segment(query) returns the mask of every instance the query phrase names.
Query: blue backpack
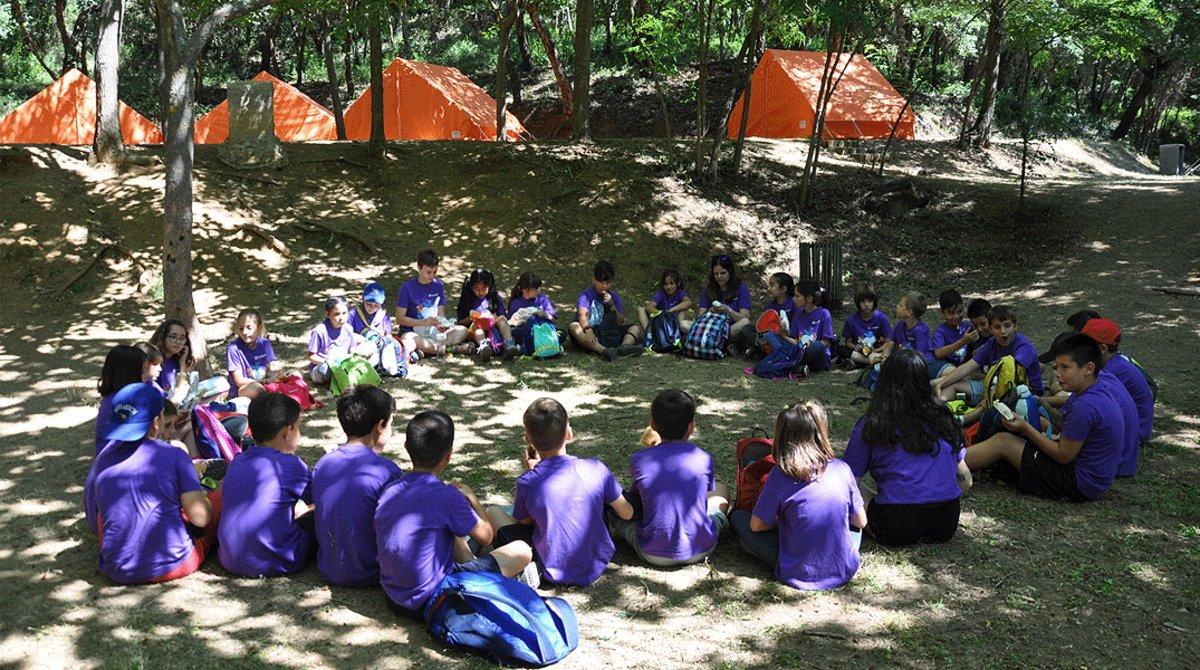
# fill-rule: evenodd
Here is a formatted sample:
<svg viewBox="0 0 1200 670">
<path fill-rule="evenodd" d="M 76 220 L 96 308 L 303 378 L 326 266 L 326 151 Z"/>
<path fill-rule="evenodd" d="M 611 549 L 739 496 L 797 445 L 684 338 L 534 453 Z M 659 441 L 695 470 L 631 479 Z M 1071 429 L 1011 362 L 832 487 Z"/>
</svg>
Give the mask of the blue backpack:
<svg viewBox="0 0 1200 670">
<path fill-rule="evenodd" d="M 754 367 L 754 374 L 760 377 L 771 379 L 787 378 L 799 364 L 804 354 L 804 349 L 787 341 L 775 333 L 769 332 L 763 336 L 770 347 L 770 353 L 757 363 Z"/>
<path fill-rule="evenodd" d="M 658 353 L 667 353 L 678 349 L 681 345 L 682 334 L 677 314 L 673 312 L 663 311 L 650 320 L 648 331 L 645 338 L 645 345 Z"/>
<path fill-rule="evenodd" d="M 478 572 L 457 572 L 445 577 L 425 608 L 424 617 L 431 633 L 438 640 L 453 647 L 478 653 L 496 662 L 541 667 L 559 662 L 578 646 L 578 626 L 575 613 L 570 604 L 560 598 L 542 598 L 529 586 L 496 573 Z"/>
</svg>

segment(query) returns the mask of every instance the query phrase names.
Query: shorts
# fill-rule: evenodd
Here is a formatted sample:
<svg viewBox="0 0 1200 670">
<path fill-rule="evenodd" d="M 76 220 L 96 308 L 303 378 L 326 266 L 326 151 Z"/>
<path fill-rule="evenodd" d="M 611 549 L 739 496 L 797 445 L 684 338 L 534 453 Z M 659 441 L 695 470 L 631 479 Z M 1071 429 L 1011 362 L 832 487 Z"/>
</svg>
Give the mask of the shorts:
<svg viewBox="0 0 1200 670">
<path fill-rule="evenodd" d="M 867 508 L 868 526 L 875 540 L 881 544 L 891 546 L 905 546 L 919 544 L 948 542 L 953 537 L 959 524 L 960 500 L 956 498 L 949 501 L 924 504 L 884 504 L 872 499 Z"/>
<path fill-rule="evenodd" d="M 603 330 L 597 328 L 593 329 L 596 336 L 601 345 L 607 348 L 620 346 L 625 336 L 628 332 L 636 324 L 626 324 Z"/>
<path fill-rule="evenodd" d="M 967 400 L 968 404 L 972 406 L 977 405 L 983 401 L 984 391 L 984 383 L 980 380 L 966 380 L 970 388 Z"/>
<path fill-rule="evenodd" d="M 930 380 L 936 379 L 941 376 L 944 370 L 948 367 L 952 367 L 952 364 L 946 361 L 938 359 L 933 360 L 935 361 L 927 361 L 927 372 Z"/>
<path fill-rule="evenodd" d="M 1022 452 L 1021 467 L 1019 471 L 1014 468 L 1007 461 L 998 461 L 996 470 L 999 477 L 1022 491 L 1047 499 L 1075 502 L 1084 502 L 1088 500 L 1078 489 L 1074 462 L 1065 465 L 1059 463 L 1041 451 L 1030 441 L 1026 441 Z"/>
</svg>

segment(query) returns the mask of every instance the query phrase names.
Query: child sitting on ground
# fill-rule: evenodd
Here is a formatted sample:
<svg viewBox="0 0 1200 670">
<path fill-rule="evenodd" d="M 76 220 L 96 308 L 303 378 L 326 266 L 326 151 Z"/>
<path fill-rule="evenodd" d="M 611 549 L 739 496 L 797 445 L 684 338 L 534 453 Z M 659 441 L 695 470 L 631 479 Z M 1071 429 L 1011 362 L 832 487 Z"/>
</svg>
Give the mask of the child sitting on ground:
<svg viewBox="0 0 1200 670">
<path fill-rule="evenodd" d="M 278 372 L 282 366 L 276 359 L 271 342 L 266 336 L 266 329 L 264 321 L 258 311 L 253 309 L 244 309 L 238 315 L 233 326 L 233 338 L 226 348 L 226 369 L 229 375 L 230 389 L 230 397 L 243 397 L 252 399 L 266 390 L 262 385 L 272 372 Z"/>
<path fill-rule="evenodd" d="M 176 319 L 167 319 L 158 327 L 149 341 L 160 350 L 164 357 L 162 370 L 157 381 L 160 387 L 166 390 L 168 400 L 179 404 L 188 395 L 192 381 L 192 373 L 196 362 L 190 350 L 188 329 L 183 322 Z"/>
<path fill-rule="evenodd" d="M 1098 380 L 1108 385 L 1111 397 L 1121 410 L 1125 424 L 1125 446 L 1116 476 L 1130 477 L 1136 474 L 1141 442 L 1150 435 L 1153 418 L 1153 394 L 1144 375 L 1128 358 L 1117 353 L 1121 337 L 1121 331 L 1116 321 L 1095 317 L 1085 324 L 1081 332 L 1095 341 L 1100 347 L 1102 369 L 1098 376 Z"/>
<path fill-rule="evenodd" d="M 141 383 L 146 369 L 147 356 L 143 350 L 131 345 L 117 345 L 112 348 L 106 356 L 97 385 L 101 397 L 95 422 L 94 437 L 95 450 L 98 454 L 108 441 L 105 435 L 112 420 L 112 397 L 118 391 L 131 384 Z"/>
<path fill-rule="evenodd" d="M 406 375 L 407 370 L 407 359 L 403 348 L 393 336 L 394 327 L 390 316 L 383 307 L 386 297 L 384 287 L 378 282 L 371 282 L 364 287 L 362 303 L 349 312 L 348 322 L 353 331 L 374 345 L 376 351 L 370 360 L 383 374 L 394 377 Z"/>
<path fill-rule="evenodd" d="M 1124 426 L 1121 412 L 1097 379 L 1101 363 L 1100 346 L 1084 334 L 1075 334 L 1060 340 L 1054 354 L 1054 371 L 1062 388 L 1072 394 L 1060 413 L 1050 408 L 1051 423 L 1061 432 L 1056 441 L 1017 415 L 1013 421 L 1002 420 L 1005 430 L 967 449 L 966 462 L 972 471 L 996 464 L 1001 478 L 1014 484 L 1021 490 L 1040 497 L 1078 502 L 1098 499 L 1110 488 L 1121 461 Z M 997 329 L 993 328 L 994 337 L 1000 338 Z"/>
<path fill-rule="evenodd" d="M 897 320 L 888 342 L 883 349 L 882 358 L 887 358 L 897 347 L 911 349 L 921 354 L 928 364 L 932 361 L 932 337 L 929 328 L 921 319 L 926 310 L 926 299 L 920 292 L 912 291 L 903 295 L 896 307 Z"/>
<path fill-rule="evenodd" d="M 992 308 L 991 302 L 983 298 L 974 298 L 967 305 L 966 315 L 968 320 L 978 336 L 975 340 L 969 343 L 964 362 L 972 358 L 977 350 L 992 338 L 987 316 Z"/>
<path fill-rule="evenodd" d="M 957 290 L 949 289 L 939 294 L 939 304 L 944 320 L 934 332 L 931 346 L 933 350 L 933 360 L 928 363 L 928 373 L 931 380 L 946 375 L 966 360 L 969 346 L 979 339 L 979 334 L 969 321 L 964 321 L 963 299 Z"/>
<path fill-rule="evenodd" d="M 140 378 L 141 382 L 149 383 L 159 390 L 166 399 L 167 396 L 167 390 L 157 383 L 157 379 L 161 374 L 163 367 L 164 358 L 160 350 L 156 347 L 148 342 L 137 342 L 134 346 L 142 351 L 145 357 Z"/>
<path fill-rule="evenodd" d="M 835 336 L 833 329 L 832 317 L 828 309 L 820 306 L 823 290 L 816 281 L 805 280 L 797 283 L 795 291 L 796 305 L 790 316 L 790 324 L 788 340 L 803 347 L 804 353 L 800 361 L 801 366 L 811 373 L 830 370 Z"/>
<path fill-rule="evenodd" d="M 600 260 L 594 265 L 592 285 L 581 292 L 577 301 L 577 318 L 569 325 L 569 332 L 578 345 L 589 351 L 599 354 L 609 361 L 613 361 L 619 356 L 639 356 L 645 351 L 641 344 L 642 330 L 639 325 L 626 323 L 623 305 L 620 296 L 613 288 L 615 269 L 608 260 Z"/>
<path fill-rule="evenodd" d="M 884 359 L 881 352 L 891 334 L 892 328 L 887 316 L 878 306 L 879 298 L 874 288 L 868 284 L 858 286 L 854 298 L 857 310 L 847 317 L 843 327 L 837 353 L 842 360 L 849 361 L 852 366 L 863 367 L 876 364 Z"/>
<path fill-rule="evenodd" d="M 445 355 L 447 348 L 460 344 L 467 338 L 467 329 L 445 318 L 445 293 L 442 281 L 437 279 L 439 260 L 437 253 L 431 249 L 425 249 L 417 255 L 418 274 L 404 283 L 398 294 L 394 319 L 405 351 L 410 355 L 417 351 L 421 355 Z"/>
<path fill-rule="evenodd" d="M 685 288 L 680 274 L 675 269 L 668 269 L 661 274 L 659 288 L 645 304 L 638 307 L 638 319 L 641 327 L 644 331 L 649 329 L 650 321 L 658 312 L 671 312 L 680 317 L 680 332 L 686 332 L 685 323 L 681 316 L 692 307 L 693 303 Z"/>
<path fill-rule="evenodd" d="M 520 275 L 510 295 L 507 315 L 514 339 L 524 355 L 533 355 L 535 351 L 533 331 L 534 326 L 540 323 L 555 325 L 557 313 L 555 305 L 548 297 L 541 292 L 542 280 L 535 272 L 525 272 Z"/>
<path fill-rule="evenodd" d="M 370 384 L 350 387 L 337 401 L 337 417 L 346 437 L 345 443 L 323 456 L 313 469 L 312 489 L 315 506 L 315 528 L 317 540 L 317 568 L 329 584 L 354 587 L 373 587 L 379 584 L 378 553 L 374 525 L 374 517 L 380 495 L 386 486 L 403 475 L 400 466 L 381 455 L 391 436 L 395 401 L 386 391 Z"/>
<path fill-rule="evenodd" d="M 348 302 L 343 296 L 337 295 L 326 299 L 324 306 L 326 318 L 310 332 L 307 353 L 310 364 L 309 375 L 314 383 L 321 386 L 328 386 L 332 378 L 332 368 L 355 352 L 368 356 L 374 352 L 373 346 L 360 336 L 355 333 L 348 323 Z"/>
<path fill-rule="evenodd" d="M 536 587 L 537 575 L 532 563 L 532 548 L 522 541 L 513 542 L 477 558 L 466 540 L 467 536 L 482 548 L 493 541 L 494 530 L 473 491 L 465 483 L 443 483 L 438 476 L 449 464 L 453 452 L 454 424 L 444 412 L 429 410 L 418 414 L 407 425 L 405 447 L 412 463 L 412 471 L 391 482 L 381 495 L 374 519 L 381 584 L 389 604 L 397 611 L 419 619 L 423 608 L 444 577 L 455 572 L 491 572 L 517 578 Z"/>
<path fill-rule="evenodd" d="M 808 401 L 783 410 L 775 421 L 773 454 L 777 465 L 769 474 L 752 513 L 740 509 L 732 513 L 730 522 L 744 549 L 772 568 L 776 578 L 786 585 L 803 590 L 823 590 L 835 588 L 849 582 L 860 566 L 859 547 L 861 531 L 868 521 L 855 478 L 846 464 L 835 458 L 828 434 L 826 411 L 818 401 Z"/>
<path fill-rule="evenodd" d="M 496 288 L 494 275 L 486 269 L 475 269 L 464 281 L 456 311 L 457 323 L 468 330 L 467 342 L 459 345 L 459 354 L 477 354 L 482 362 L 488 362 L 494 353 L 501 352 L 506 360 L 513 360 L 521 354 L 520 349 L 515 345 L 506 314 L 504 302 Z"/>
<path fill-rule="evenodd" d="M 230 464 L 222 484 L 224 512 L 219 528 L 219 556 L 222 566 L 231 573 L 247 577 L 265 577 L 298 572 L 310 558 L 314 544 L 311 514 L 307 513 L 312 502 L 311 471 L 295 453 L 300 441 L 300 406 L 295 400 L 282 394 L 262 392 L 251 401 L 248 415 L 249 427 L 256 443 L 237 456 Z"/>
<path fill-rule="evenodd" d="M 984 388 L 982 382 L 971 378 L 978 372 L 985 370 L 1005 356 L 1013 356 L 1017 364 L 1025 368 L 1028 386 L 1033 396 L 1042 396 L 1044 391 L 1041 366 L 1037 353 L 1032 344 L 1018 329 L 1017 313 L 1013 307 L 1001 305 L 989 311 L 988 320 L 992 337 L 977 349 L 973 357 L 947 374 L 932 381 L 936 392 L 945 400 L 954 400 L 956 393 L 964 393 L 970 406 L 982 403 Z"/>
<path fill-rule="evenodd" d="M 795 291 L 795 282 L 789 273 L 778 272 L 771 275 L 768 280 L 768 299 L 754 326 L 745 328 L 741 332 L 742 345 L 748 357 L 762 356 L 763 350 L 764 332 L 775 332 L 782 335 L 787 335 L 790 329 L 790 319 L 795 307 L 795 301 L 793 295 Z M 764 322 L 771 322 L 772 330 L 761 330 L 764 326 Z M 779 325 L 779 330 L 773 330 L 776 320 Z"/>
<path fill-rule="evenodd" d="M 666 567 L 702 562 L 715 550 L 720 532 L 728 526 L 729 489 L 715 479 L 712 454 L 688 441 L 695 429 L 696 406 L 691 396 L 684 391 L 672 389 L 660 392 L 652 401 L 650 426 L 655 434 L 650 445 L 631 455 L 632 495 L 640 502 L 641 513 L 626 521 L 610 513 L 608 521 L 613 536 L 621 538 L 633 548 L 641 559 L 652 565 Z"/>
<path fill-rule="evenodd" d="M 540 398 L 525 410 L 523 421 L 526 446 L 524 458 L 527 471 L 518 478 L 512 514 L 500 507 L 489 508 L 488 513 L 497 532 L 496 547 L 521 539 L 534 546 L 534 558 L 544 579 L 553 583 L 586 586 L 598 579 L 610 562 L 615 548 L 605 524 L 605 507 L 625 521 L 633 517 L 633 508 L 624 497 L 620 486 L 607 467 L 599 460 L 577 458 L 567 454 L 567 445 L 573 438 L 565 407 L 551 398 Z"/>
<path fill-rule="evenodd" d="M 119 584 L 155 583 L 181 578 L 197 570 L 214 545 L 221 501 L 218 491 L 206 495 L 187 452 L 157 439 L 163 424 L 164 397 L 154 384 L 137 382 L 126 385 L 110 396 L 109 416 L 101 436 L 108 445 L 96 457 L 88 473 L 84 491 L 85 517 L 98 539 L 101 572 Z"/>
</svg>

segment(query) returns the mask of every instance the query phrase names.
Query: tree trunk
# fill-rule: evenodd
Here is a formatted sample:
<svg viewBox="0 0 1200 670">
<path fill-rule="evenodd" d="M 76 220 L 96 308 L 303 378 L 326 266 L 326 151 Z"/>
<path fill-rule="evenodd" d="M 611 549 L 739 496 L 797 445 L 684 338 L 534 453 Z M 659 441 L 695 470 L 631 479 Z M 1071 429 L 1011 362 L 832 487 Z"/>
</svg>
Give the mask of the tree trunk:
<svg viewBox="0 0 1200 670">
<path fill-rule="evenodd" d="M 524 11 L 518 3 L 517 17 L 515 26 L 520 60 L 519 65 L 521 72 L 530 74 L 533 70 L 532 56 L 529 47 L 527 32 L 524 19 Z"/>
<path fill-rule="evenodd" d="M 983 58 L 980 65 L 983 79 L 980 89 L 981 95 L 980 109 L 975 121 L 964 137 L 972 146 L 979 148 L 988 146 L 995 114 L 995 105 L 1000 75 L 1000 66 L 1004 35 L 1003 26 L 1006 5 L 1004 0 L 991 0 L 991 6 L 989 24 L 984 46 Z"/>
<path fill-rule="evenodd" d="M 696 142 L 695 149 L 695 177 L 697 181 L 702 181 L 704 177 L 704 139 L 707 133 L 706 115 L 707 95 L 708 63 L 708 47 L 711 35 L 711 24 L 715 0 L 699 0 L 700 17 L 699 36 L 700 42 L 698 51 L 699 61 L 697 88 Z"/>
<path fill-rule="evenodd" d="M 605 19 L 605 43 L 603 52 L 606 56 L 612 54 L 613 50 L 613 13 L 615 0 L 609 0 L 606 4 Z"/>
<path fill-rule="evenodd" d="M 49 67 L 32 34 L 28 29 L 27 20 L 19 0 L 10 0 L 10 4 L 13 16 L 31 53 L 37 62 L 50 77 L 52 79 L 56 79 L 62 74 Z"/>
<path fill-rule="evenodd" d="M 275 26 L 274 21 L 267 21 L 264 25 L 262 31 L 259 36 L 259 49 L 260 55 L 259 70 L 268 72 L 274 75 L 279 74 L 273 71 L 273 64 L 275 60 L 274 51 L 273 39 L 275 32 Z"/>
<path fill-rule="evenodd" d="M 1139 113 L 1146 101 L 1154 90 L 1159 76 L 1164 69 L 1170 63 L 1157 54 L 1150 54 L 1148 63 L 1141 68 L 1142 78 L 1137 88 L 1134 92 L 1111 136 L 1112 140 L 1120 140 L 1126 137 L 1138 117 Z"/>
<path fill-rule="evenodd" d="M 297 85 L 303 84 L 306 61 L 305 57 L 306 53 L 306 33 L 302 24 L 297 26 L 296 39 L 297 44 L 296 63 L 296 79 Z"/>
<path fill-rule="evenodd" d="M 573 97 L 571 87 L 556 51 L 553 39 L 539 18 L 538 11 L 539 3 L 525 0 L 525 9 L 546 53 L 563 101 L 563 114 L 570 116 L 573 111 Z"/>
<path fill-rule="evenodd" d="M 752 93 L 752 70 L 743 90 L 743 101 L 738 133 L 733 158 L 733 169 L 735 173 L 739 171 L 744 151 L 745 140 L 748 126 L 748 119 L 750 103 L 750 97 Z M 756 67 L 763 51 L 762 31 L 760 26 L 759 38 L 756 42 L 753 57 L 751 61 Z"/>
<path fill-rule="evenodd" d="M 385 145 L 383 90 L 382 40 L 381 31 L 378 20 L 371 20 L 368 35 L 369 44 L 370 84 L 372 93 L 371 100 L 371 127 L 369 143 L 369 154 L 375 158 L 383 158 Z"/>
<path fill-rule="evenodd" d="M 352 30 L 347 30 L 344 39 L 344 56 L 343 67 L 346 90 L 347 100 L 351 102 L 354 98 L 353 71 L 353 39 L 351 34 Z"/>
<path fill-rule="evenodd" d="M 62 70 L 66 71 L 72 67 L 78 67 L 86 74 L 86 63 L 81 64 L 78 56 L 76 43 L 68 30 L 65 18 L 66 0 L 55 0 L 55 20 L 63 48 L 63 63 Z"/>
<path fill-rule="evenodd" d="M 719 176 L 720 153 L 727 133 L 729 116 L 740 92 L 744 95 L 748 95 L 749 84 L 756 60 L 757 45 L 761 30 L 761 13 L 766 0 L 756 1 L 752 10 L 751 24 L 736 60 L 741 62 L 742 68 L 741 78 L 734 80 L 719 120 L 709 161 L 707 178 L 710 183 L 715 183 Z"/>
<path fill-rule="evenodd" d="M 411 44 L 411 28 L 408 15 L 408 2 L 403 2 L 400 6 L 400 12 L 399 16 L 401 31 L 401 56 L 407 59 L 412 57 Z"/>
<path fill-rule="evenodd" d="M 508 52 L 511 39 L 511 32 L 517 17 L 517 0 L 506 0 L 504 7 L 503 14 L 499 16 L 498 47 L 494 92 L 493 96 L 496 104 L 495 117 L 496 136 L 495 141 L 502 143 L 506 141 L 507 99 L 507 92 L 509 59 Z"/>
<path fill-rule="evenodd" d="M 321 18 L 321 41 L 327 76 L 331 94 L 332 110 L 334 115 L 338 140 L 346 140 L 346 130 L 343 109 L 341 101 L 332 44 L 330 37 L 330 26 L 327 18 Z"/>
<path fill-rule="evenodd" d="M 589 117 L 590 113 L 590 73 L 591 31 L 594 11 L 593 0 L 577 0 L 574 45 L 574 104 L 572 112 L 572 138 L 577 141 L 590 141 Z"/>
<path fill-rule="evenodd" d="M 97 118 L 93 149 L 96 159 L 103 163 L 120 163 L 125 161 L 125 147 L 121 131 L 119 112 L 119 51 L 124 5 L 123 0 L 102 0 L 100 7 L 99 28 L 95 59 L 96 104 Z"/>
</svg>

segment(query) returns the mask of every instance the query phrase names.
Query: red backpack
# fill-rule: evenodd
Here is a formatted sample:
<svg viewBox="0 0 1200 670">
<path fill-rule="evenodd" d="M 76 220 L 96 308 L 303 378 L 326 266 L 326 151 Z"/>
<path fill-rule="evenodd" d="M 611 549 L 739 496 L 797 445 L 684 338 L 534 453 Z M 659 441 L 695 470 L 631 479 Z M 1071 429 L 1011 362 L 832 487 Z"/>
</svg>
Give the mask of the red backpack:
<svg viewBox="0 0 1200 670">
<path fill-rule="evenodd" d="M 732 510 L 742 510 L 752 513 L 755 505 L 765 485 L 767 477 L 776 464 L 773 455 L 773 441 L 762 428 L 755 428 L 750 436 L 739 440 L 736 447 L 737 472 L 736 479 L 736 499 Z"/>
</svg>

